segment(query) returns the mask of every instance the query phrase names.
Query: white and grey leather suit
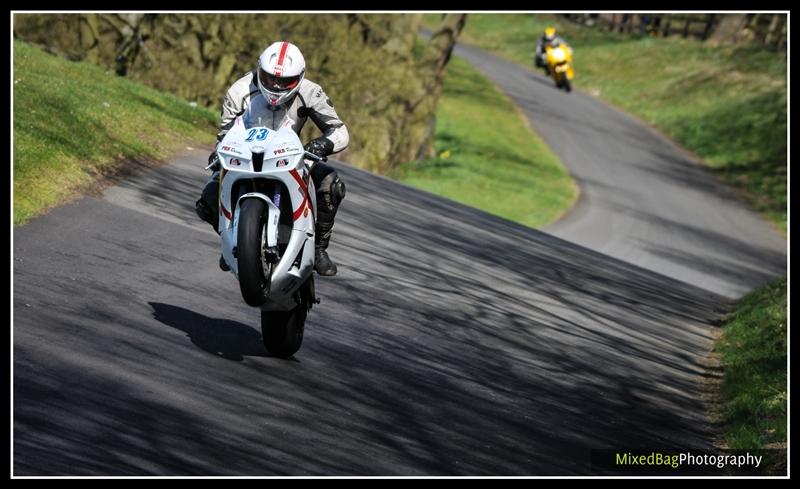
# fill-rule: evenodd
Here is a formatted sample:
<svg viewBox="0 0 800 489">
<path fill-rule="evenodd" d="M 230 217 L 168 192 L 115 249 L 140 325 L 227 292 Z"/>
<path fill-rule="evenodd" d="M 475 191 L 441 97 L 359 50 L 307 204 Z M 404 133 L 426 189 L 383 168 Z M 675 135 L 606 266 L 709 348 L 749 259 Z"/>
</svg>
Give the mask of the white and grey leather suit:
<svg viewBox="0 0 800 489">
<path fill-rule="evenodd" d="M 272 119 L 267 126 L 271 125 L 274 130 L 289 122 L 298 135 L 309 117 L 314 122 L 326 138 L 333 142 L 332 154 L 345 150 L 349 142 L 348 130 L 337 114 L 330 99 L 325 93 L 321 86 L 305 78 L 301 81 L 299 91 L 292 102 L 286 106 L 271 112 Z M 221 129 L 217 137 L 217 142 L 221 140 L 234 123 L 235 118 L 246 111 L 255 97 L 260 96 L 260 92 L 255 80 L 255 72 L 251 72 L 238 80 L 231 86 L 226 94 L 222 105 L 221 120 Z"/>
<path fill-rule="evenodd" d="M 235 82 L 228 90 L 223 101 L 221 113 L 221 127 L 217 137 L 218 143 L 233 125 L 237 117 L 245 112 L 252 103 L 256 104 L 250 113 L 262 118 L 264 126 L 274 129 L 289 125 L 299 135 L 309 117 L 322 133 L 321 141 L 325 147 L 325 156 L 345 150 L 349 142 L 349 134 L 347 128 L 334 109 L 333 104 L 320 85 L 304 78 L 301 82 L 298 92 L 291 102 L 275 110 L 269 109 L 256 83 L 255 72 L 250 72 Z M 332 166 L 317 161 L 311 165 L 311 176 L 315 185 L 318 205 L 317 212 L 317 244 L 327 248 L 335 215 L 339 205 L 345 195 L 345 187 L 338 174 Z M 211 214 L 218 217 L 218 172 L 214 172 L 203 191 L 201 200 L 212 209 Z"/>
</svg>

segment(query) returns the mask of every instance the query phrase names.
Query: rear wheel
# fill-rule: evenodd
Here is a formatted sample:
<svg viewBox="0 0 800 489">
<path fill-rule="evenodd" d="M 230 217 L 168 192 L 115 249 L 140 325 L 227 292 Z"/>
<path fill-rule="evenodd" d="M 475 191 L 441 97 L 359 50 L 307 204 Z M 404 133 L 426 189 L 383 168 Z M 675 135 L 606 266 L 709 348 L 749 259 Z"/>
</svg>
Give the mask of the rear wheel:
<svg viewBox="0 0 800 489">
<path fill-rule="evenodd" d="M 305 321 L 308 309 L 302 303 L 290 311 L 262 311 L 261 316 L 262 338 L 266 349 L 273 355 L 282 358 L 288 358 L 298 351 L 302 343 Z"/>
<path fill-rule="evenodd" d="M 272 264 L 266 262 L 264 254 L 264 238 L 265 206 L 264 202 L 256 198 L 251 198 L 243 201 L 240 210 L 237 241 L 238 279 L 243 298 L 248 305 L 256 307 L 261 305 L 266 301 L 269 289 Z"/>
<path fill-rule="evenodd" d="M 304 330 L 304 325 L 308 312 L 315 300 L 313 275 L 307 279 L 305 284 L 298 290 L 296 298 L 298 305 L 290 311 L 262 311 L 261 318 L 262 336 L 265 347 L 272 355 L 283 358 L 288 358 L 298 351 L 302 343 Z"/>
</svg>

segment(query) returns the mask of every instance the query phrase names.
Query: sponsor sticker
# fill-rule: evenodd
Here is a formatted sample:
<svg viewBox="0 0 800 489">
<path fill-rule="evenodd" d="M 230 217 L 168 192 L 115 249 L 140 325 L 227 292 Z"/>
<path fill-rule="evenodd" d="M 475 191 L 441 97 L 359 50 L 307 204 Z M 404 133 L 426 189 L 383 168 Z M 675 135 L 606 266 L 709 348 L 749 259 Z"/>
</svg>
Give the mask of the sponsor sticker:
<svg viewBox="0 0 800 489">
<path fill-rule="evenodd" d="M 229 160 L 231 166 L 240 166 L 240 160 L 235 158 L 233 158 Z"/>
<path fill-rule="evenodd" d="M 282 167 L 288 165 L 288 160 L 284 159 L 281 159 L 276 162 L 276 167 Z"/>
<path fill-rule="evenodd" d="M 221 150 L 224 152 L 242 155 L 242 152 L 239 148 L 231 146 L 222 146 Z"/>
</svg>

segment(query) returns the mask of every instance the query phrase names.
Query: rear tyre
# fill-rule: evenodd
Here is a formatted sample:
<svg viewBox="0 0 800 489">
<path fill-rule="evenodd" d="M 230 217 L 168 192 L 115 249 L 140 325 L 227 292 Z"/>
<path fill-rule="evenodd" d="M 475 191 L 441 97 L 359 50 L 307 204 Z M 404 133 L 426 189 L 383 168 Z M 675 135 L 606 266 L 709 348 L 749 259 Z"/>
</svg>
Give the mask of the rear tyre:
<svg viewBox="0 0 800 489">
<path fill-rule="evenodd" d="M 265 219 L 265 203 L 258 198 L 251 198 L 243 201 L 240 210 L 237 241 L 238 276 L 241 292 L 244 300 L 248 305 L 256 307 L 261 306 L 266 301 L 269 290 L 269 273 L 265 274 L 262 243 Z"/>
<path fill-rule="evenodd" d="M 298 291 L 296 296 L 297 306 L 290 311 L 262 311 L 261 321 L 263 342 L 266 348 L 272 355 L 283 358 L 288 358 L 298 351 L 302 343 L 306 317 L 313 304 L 317 302 L 315 294 L 314 277 L 312 274 Z"/>
<path fill-rule="evenodd" d="M 305 323 L 308 309 L 304 304 L 300 304 L 290 311 L 261 311 L 261 323 L 263 343 L 270 354 L 282 358 L 288 358 L 298 351 L 302 343 Z"/>
</svg>

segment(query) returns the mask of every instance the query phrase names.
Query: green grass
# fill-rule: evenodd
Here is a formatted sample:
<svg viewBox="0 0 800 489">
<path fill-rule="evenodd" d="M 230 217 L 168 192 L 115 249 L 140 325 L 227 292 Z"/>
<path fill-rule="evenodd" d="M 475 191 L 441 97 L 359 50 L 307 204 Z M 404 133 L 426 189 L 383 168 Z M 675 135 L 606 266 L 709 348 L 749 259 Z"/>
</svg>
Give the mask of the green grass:
<svg viewBox="0 0 800 489">
<path fill-rule="evenodd" d="M 427 160 L 402 165 L 393 171 L 390 176 L 416 187 L 435 193 L 499 216 L 532 227 L 542 226 L 553 221 L 571 206 L 577 198 L 577 189 L 569 174 L 556 157 L 527 124 L 523 115 L 517 111 L 510 100 L 465 61 L 453 56 L 449 65 L 436 115 L 435 151 L 438 156 Z"/>
<path fill-rule="evenodd" d="M 70 62 L 25 43 L 14 40 L 13 127 L 14 224 L 19 225 L 57 205 L 71 199 L 94 186 L 102 176 L 112 174 L 129 160 L 154 161 L 162 159 L 183 148 L 189 140 L 201 145 L 214 142 L 218 116 L 215 112 L 201 107 L 191 107 L 187 102 L 108 73 L 103 68 L 87 63 Z"/>
<path fill-rule="evenodd" d="M 476 45 L 529 68 L 533 68 L 533 55 L 536 39 L 547 25 L 554 25 L 575 50 L 575 88 L 600 97 L 649 122 L 701 157 L 719 176 L 740 189 L 753 206 L 785 230 L 787 211 L 787 117 L 786 57 L 757 46 L 719 46 L 678 38 L 639 38 L 635 36 L 613 34 L 575 25 L 562 18 L 550 15 L 494 14 L 470 14 L 461 41 Z M 721 415 L 726 442 L 731 449 L 751 449 L 786 444 L 787 367 L 787 292 L 785 279 L 756 291 L 743 300 L 731 316 L 717 347 L 721 354 L 725 372 L 721 390 L 723 405 Z M 426 23 L 432 27 L 439 15 L 426 15 Z"/>
<path fill-rule="evenodd" d="M 614 34 L 576 25 L 555 15 L 505 14 L 470 14 L 461 39 L 532 69 L 536 39 L 547 25 L 554 25 L 575 50 L 575 88 L 596 95 L 647 121 L 699 156 L 723 179 L 737 188 L 756 210 L 763 213 L 785 231 L 787 210 L 787 117 L 786 56 L 757 46 L 715 46 L 694 40 L 673 37 L 659 38 Z M 426 21 L 430 27 L 439 16 L 427 14 Z"/>
<path fill-rule="evenodd" d="M 721 388 L 722 406 L 721 416 L 727 443 L 731 449 L 756 449 L 786 442 L 787 430 L 787 283 L 784 279 L 763 287 L 744 298 L 737 307 L 726 324 L 723 336 L 717 346 L 724 369 L 724 376 Z"/>
</svg>

